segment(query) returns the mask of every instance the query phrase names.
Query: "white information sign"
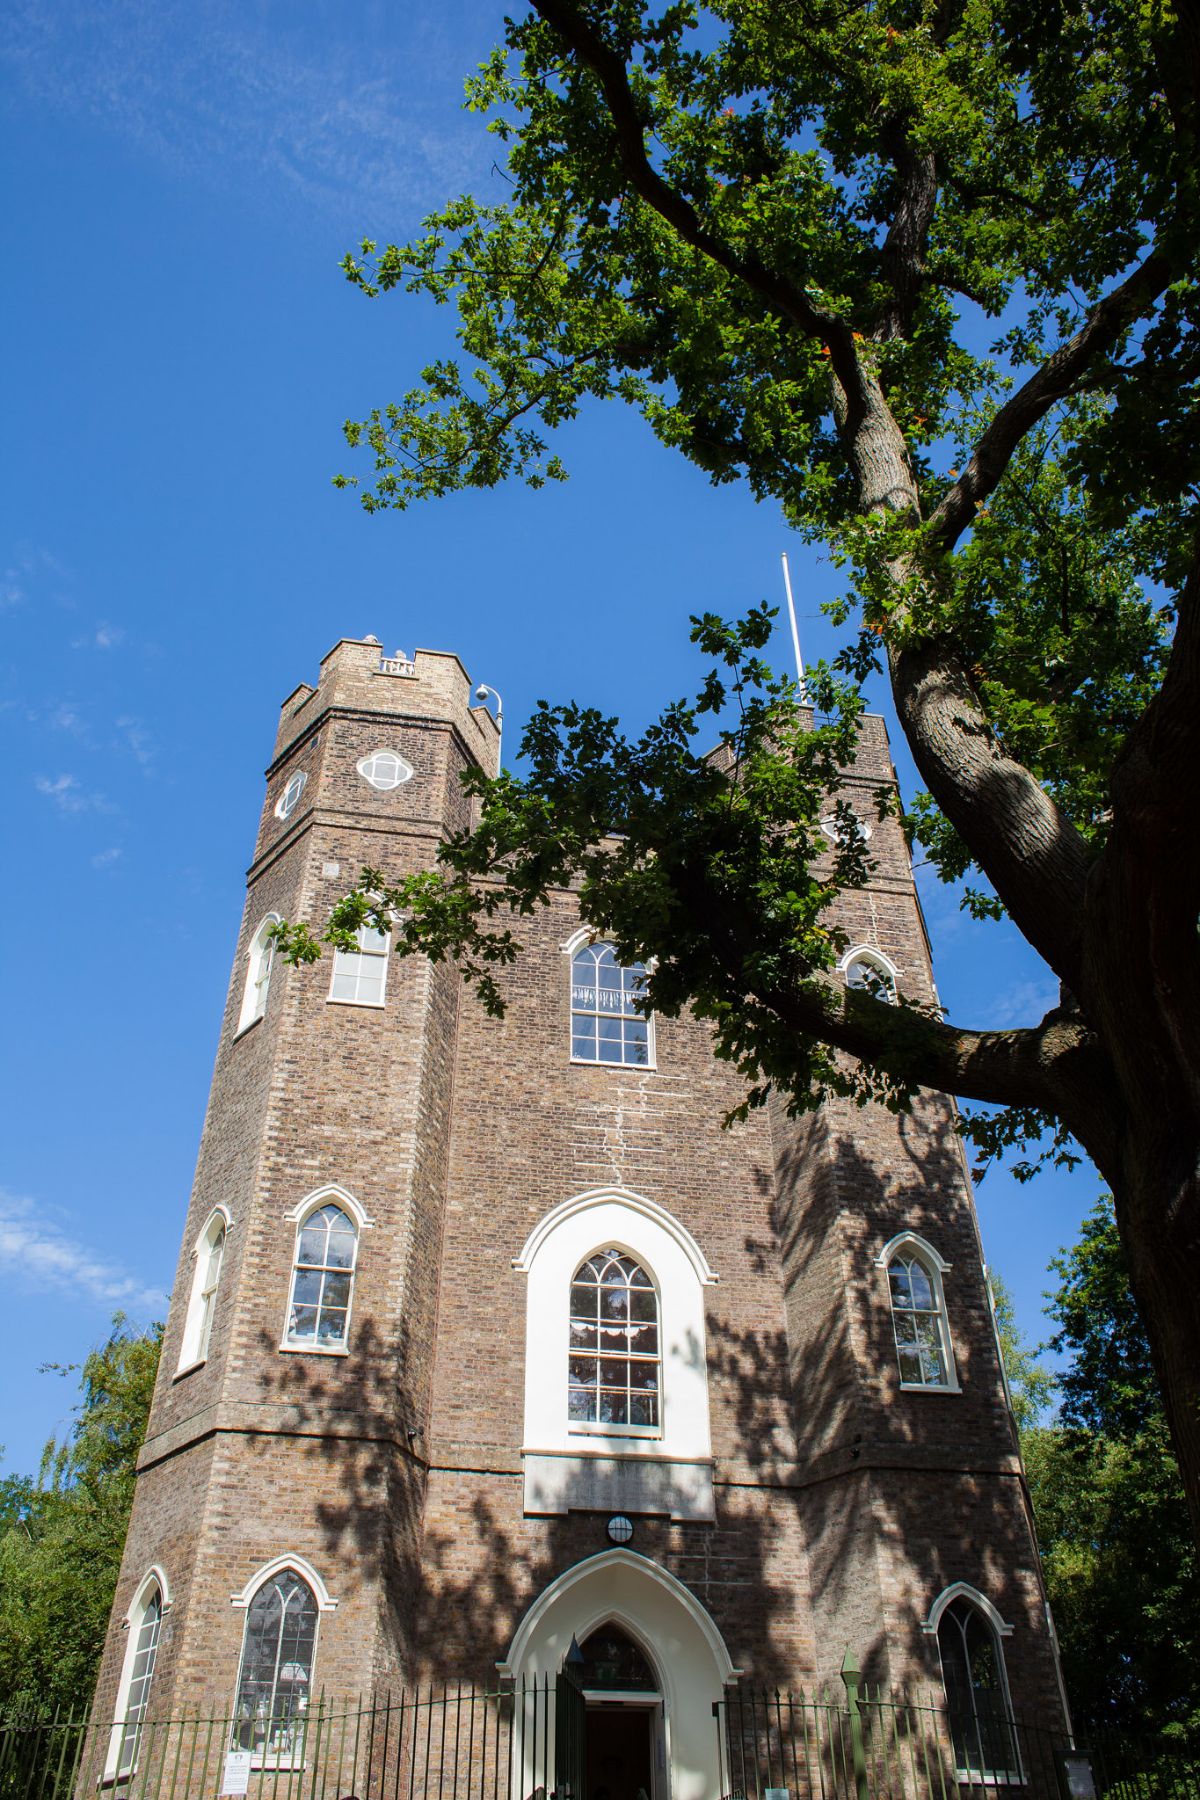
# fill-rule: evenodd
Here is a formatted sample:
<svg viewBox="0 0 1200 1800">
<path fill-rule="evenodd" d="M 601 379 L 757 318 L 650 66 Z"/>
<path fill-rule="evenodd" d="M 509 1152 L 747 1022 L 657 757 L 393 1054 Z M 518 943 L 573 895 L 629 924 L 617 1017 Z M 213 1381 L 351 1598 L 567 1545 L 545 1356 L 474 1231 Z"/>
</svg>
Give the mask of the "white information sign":
<svg viewBox="0 0 1200 1800">
<path fill-rule="evenodd" d="M 225 1759 L 223 1779 L 220 1791 L 220 1796 L 243 1796 L 248 1793 L 252 1759 L 252 1752 L 247 1749 L 228 1752 Z"/>
</svg>

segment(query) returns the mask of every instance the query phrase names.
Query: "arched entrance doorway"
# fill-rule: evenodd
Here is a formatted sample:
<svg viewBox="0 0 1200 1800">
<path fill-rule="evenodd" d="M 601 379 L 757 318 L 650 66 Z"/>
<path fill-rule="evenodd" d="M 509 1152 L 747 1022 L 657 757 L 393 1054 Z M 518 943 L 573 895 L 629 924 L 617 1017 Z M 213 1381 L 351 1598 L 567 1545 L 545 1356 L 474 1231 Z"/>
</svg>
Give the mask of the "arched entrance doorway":
<svg viewBox="0 0 1200 1800">
<path fill-rule="evenodd" d="M 665 1766 L 665 1733 L 660 1679 L 643 1650 L 620 1624 L 612 1619 L 593 1630 L 580 1646 L 574 1673 L 584 1691 L 586 1730 L 586 1782 L 583 1800 L 653 1800 L 658 1771 Z"/>
<path fill-rule="evenodd" d="M 631 1799 L 644 1787 L 647 1800 L 711 1800 L 721 1791 L 713 1702 L 737 1675 L 716 1625 L 696 1597 L 669 1572 L 647 1558 L 625 1548 L 605 1551 L 569 1568 L 534 1601 L 516 1633 L 500 1674 L 522 1679 L 555 1679 L 575 1641 L 586 1650 L 582 1679 L 586 1699 L 589 1790 L 583 1800 L 593 1800 L 592 1783 L 610 1786 L 609 1800 L 625 1800 L 613 1783 L 638 1777 Z M 621 1768 L 600 1766 L 606 1735 Z M 654 1685 L 610 1686 L 620 1680 Z"/>
</svg>

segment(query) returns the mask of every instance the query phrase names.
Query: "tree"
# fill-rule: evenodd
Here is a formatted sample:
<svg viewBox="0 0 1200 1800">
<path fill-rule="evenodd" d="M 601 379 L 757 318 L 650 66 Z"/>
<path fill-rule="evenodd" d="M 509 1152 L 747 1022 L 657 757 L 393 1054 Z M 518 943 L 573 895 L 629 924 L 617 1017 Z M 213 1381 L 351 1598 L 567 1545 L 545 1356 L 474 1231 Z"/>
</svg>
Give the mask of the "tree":
<svg viewBox="0 0 1200 1800">
<path fill-rule="evenodd" d="M 813 715 L 761 663 L 766 617 L 696 623 L 718 666 L 695 705 L 674 704 L 640 741 L 574 705 L 541 708 L 525 735 L 526 775 L 476 781 L 482 822 L 447 848 L 439 876 L 395 886 L 373 870 L 332 923 L 335 934 L 375 907 L 403 914 L 402 950 L 457 956 L 489 1005 L 502 1004 L 495 969 L 516 951 L 511 921 L 560 881 L 580 880 L 585 914 L 626 953 L 658 958 L 647 1000 L 666 1013 L 690 1003 L 755 1087 L 776 1083 L 803 1107 L 836 1090 L 902 1107 L 919 1085 L 982 1104 L 964 1123 L 981 1145 L 1084 1146 L 1111 1188 L 1197 1531 L 1200 1527 L 1200 836 L 1193 823 L 1200 708 L 1200 285 L 1200 17 L 1195 0 L 863 0 L 536 0 L 467 88 L 506 157 L 506 200 L 456 199 L 412 242 L 347 258 L 347 277 L 370 297 L 399 287 L 455 305 L 464 359 L 433 364 L 403 399 L 345 427 L 376 463 L 362 502 L 373 511 L 516 476 L 536 486 L 565 473 L 548 439 L 590 399 L 617 398 L 718 482 L 742 479 L 847 568 L 844 650 L 812 683 Z M 865 880 L 867 855 L 844 816 L 833 846 L 819 828 L 854 746 L 862 680 L 882 665 L 925 789 L 907 824 L 981 917 L 1006 912 L 1060 980 L 1059 1004 L 1021 1030 L 981 1031 L 837 983 L 836 889 Z M 697 731 L 739 702 L 725 761 L 697 753 Z M 312 934 L 297 932 L 289 953 L 313 955 Z"/>
<path fill-rule="evenodd" d="M 161 1324 L 136 1333 L 118 1313 L 107 1340 L 82 1364 L 80 1413 L 65 1443 L 48 1442 L 37 1481 L 9 1476 L 0 1486 L 0 1710 L 86 1707 L 90 1703 L 120 1565 L 132 1502 L 137 1456 L 143 1442 L 161 1346 Z"/>
<path fill-rule="evenodd" d="M 1051 1346 L 1069 1359 L 1053 1379 L 1020 1342 L 1009 1307 L 997 1307 L 1050 1599 L 1072 1702 L 1081 1718 L 1130 1730 L 1193 1732 L 1200 1727 L 1200 1568 L 1190 1536 L 1186 1501 L 1155 1380 L 1148 1342 L 1137 1315 L 1110 1202 L 1105 1196 L 1086 1219 L 1079 1243 L 1051 1265 L 1062 1280 L 1048 1307 L 1059 1328 Z M 1048 1384 L 1061 1396 L 1058 1416 L 1048 1424 L 1038 1424 Z"/>
</svg>

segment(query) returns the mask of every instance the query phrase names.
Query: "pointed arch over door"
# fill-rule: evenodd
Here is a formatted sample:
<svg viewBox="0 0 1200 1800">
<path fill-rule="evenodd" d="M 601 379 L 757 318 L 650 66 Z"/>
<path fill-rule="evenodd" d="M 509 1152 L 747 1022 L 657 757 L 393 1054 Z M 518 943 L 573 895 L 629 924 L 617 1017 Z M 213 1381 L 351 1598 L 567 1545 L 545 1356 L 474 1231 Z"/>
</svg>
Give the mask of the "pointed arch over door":
<svg viewBox="0 0 1200 1800">
<path fill-rule="evenodd" d="M 585 1559 L 560 1575 L 532 1604 L 514 1636 L 507 1658 L 498 1665 L 501 1674 L 518 1680 L 556 1676 L 575 1638 L 582 1645 L 600 1628 L 612 1625 L 614 1638 L 625 1638 L 640 1651 L 660 1687 L 668 1800 L 705 1800 L 719 1792 L 720 1773 L 711 1705 L 740 1674 L 711 1615 L 691 1591 L 667 1570 L 636 1552 L 619 1547 Z"/>
</svg>

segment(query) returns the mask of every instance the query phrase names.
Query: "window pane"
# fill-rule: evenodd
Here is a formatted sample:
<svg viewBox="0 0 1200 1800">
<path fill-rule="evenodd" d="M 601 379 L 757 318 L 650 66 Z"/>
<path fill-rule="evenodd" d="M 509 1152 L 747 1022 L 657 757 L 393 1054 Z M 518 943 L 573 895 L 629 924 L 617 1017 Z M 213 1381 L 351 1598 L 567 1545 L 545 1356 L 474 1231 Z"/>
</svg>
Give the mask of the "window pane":
<svg viewBox="0 0 1200 1800">
<path fill-rule="evenodd" d="M 629 1423 L 644 1426 L 653 1426 L 657 1424 L 657 1396 L 646 1393 L 637 1393 L 631 1396 Z"/>
<path fill-rule="evenodd" d="M 351 1277 L 346 1273 L 328 1272 L 324 1278 L 324 1291 L 322 1297 L 323 1307 L 330 1308 L 347 1309 L 350 1301 Z"/>
<path fill-rule="evenodd" d="M 321 1296 L 322 1273 L 318 1270 L 298 1270 L 295 1277 L 293 1296 L 294 1304 L 298 1307 L 314 1306 L 319 1303 Z"/>
<path fill-rule="evenodd" d="M 570 1302 L 572 1315 L 576 1317 L 595 1318 L 598 1312 L 599 1294 L 598 1289 L 592 1285 L 577 1282 L 571 1286 Z"/>
<path fill-rule="evenodd" d="M 602 1385 L 609 1387 L 619 1387 L 623 1388 L 626 1384 L 626 1366 L 623 1361 L 611 1358 L 601 1359 L 600 1368 L 600 1377 Z"/>
<path fill-rule="evenodd" d="M 331 989 L 331 998 L 339 1000 L 351 1000 L 355 999 L 356 978 L 354 973 L 346 970 L 344 964 L 347 959 L 343 959 L 342 965 L 338 966 L 335 960 L 335 967 Z M 335 958 L 339 954 L 335 952 Z"/>
<path fill-rule="evenodd" d="M 630 1292 L 630 1317 L 638 1321 L 657 1322 L 657 1305 L 656 1296 L 653 1289 L 641 1289 L 634 1286 Z"/>
<path fill-rule="evenodd" d="M 345 1311 L 322 1308 L 318 1333 L 319 1342 L 340 1342 L 344 1340 L 345 1334 L 346 1316 Z"/>
<path fill-rule="evenodd" d="M 928 1274 L 921 1264 L 914 1261 L 908 1268 L 913 1305 L 921 1309 L 932 1309 L 934 1305 L 933 1291 Z"/>
<path fill-rule="evenodd" d="M 568 1378 L 571 1385 L 579 1387 L 595 1386 L 596 1382 L 596 1362 L 594 1358 L 578 1357 L 574 1356 L 569 1359 Z"/>
<path fill-rule="evenodd" d="M 587 1390 L 571 1389 L 569 1393 L 568 1406 L 568 1415 L 570 1420 L 576 1422 L 593 1422 L 595 1415 L 595 1396 L 593 1391 Z"/>
<path fill-rule="evenodd" d="M 911 1290 L 908 1267 L 900 1263 L 892 1263 L 889 1273 L 893 1305 L 908 1306 L 911 1302 Z"/>
<path fill-rule="evenodd" d="M 623 1390 L 619 1392 L 602 1391 L 600 1397 L 600 1422 L 620 1424 L 628 1423 L 628 1405 L 626 1396 Z"/>
<path fill-rule="evenodd" d="M 340 1230 L 330 1233 L 325 1260 L 328 1267 L 343 1269 L 352 1269 L 355 1260 L 356 1236 L 353 1231 Z"/>
<path fill-rule="evenodd" d="M 914 1349 L 906 1347 L 899 1347 L 898 1356 L 901 1378 L 903 1382 L 924 1385 L 923 1371 L 920 1353 Z"/>
<path fill-rule="evenodd" d="M 657 1390 L 658 1382 L 658 1362 L 648 1361 L 630 1362 L 630 1387 L 643 1390 Z"/>
<path fill-rule="evenodd" d="M 316 1306 L 293 1306 L 289 1334 L 293 1338 L 307 1338 L 315 1335 L 317 1314 Z"/>
</svg>

